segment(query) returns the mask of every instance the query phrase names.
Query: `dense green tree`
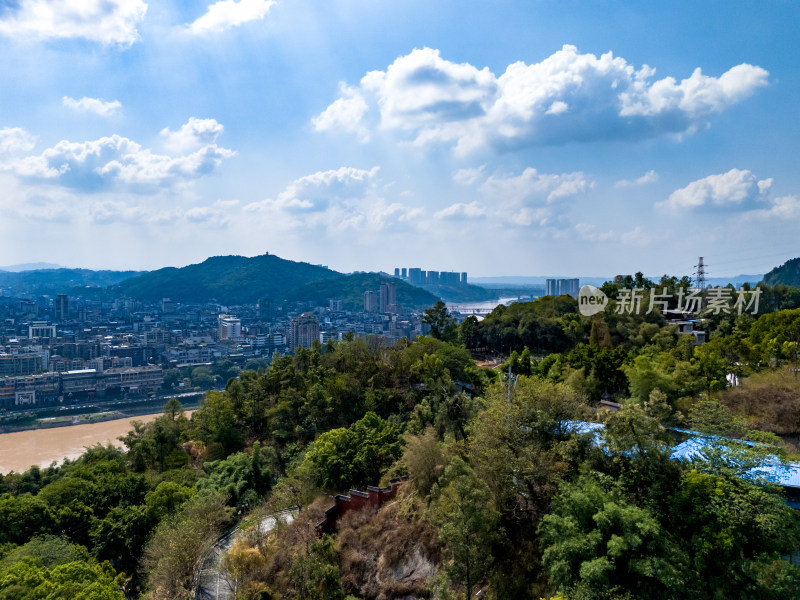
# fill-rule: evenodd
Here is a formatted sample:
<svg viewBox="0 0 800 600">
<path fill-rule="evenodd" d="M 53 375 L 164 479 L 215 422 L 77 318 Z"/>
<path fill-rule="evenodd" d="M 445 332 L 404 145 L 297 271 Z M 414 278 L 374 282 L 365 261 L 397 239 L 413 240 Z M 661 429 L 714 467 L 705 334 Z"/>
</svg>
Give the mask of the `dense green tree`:
<svg viewBox="0 0 800 600">
<path fill-rule="evenodd" d="M 800 592 L 800 570 L 783 562 L 779 557 L 797 550 L 800 545 L 800 515 L 786 505 L 779 492 L 768 487 L 755 485 L 740 477 L 722 477 L 692 470 L 686 472 L 679 488 L 667 508 L 669 529 L 675 539 L 679 540 L 692 568 L 684 574 L 685 586 L 689 596 L 715 599 L 742 598 L 796 598 Z"/>
<path fill-rule="evenodd" d="M 544 546 L 543 561 L 549 572 L 552 581 L 560 591 L 570 597 L 591 598 L 609 598 L 612 594 L 620 597 L 669 599 L 678 597 L 681 584 L 681 556 L 679 550 L 669 540 L 656 515 L 647 509 L 628 502 L 614 487 L 613 481 L 596 473 L 585 473 L 573 483 L 564 483 L 558 496 L 554 499 L 552 512 L 544 517 L 539 529 Z"/>
<path fill-rule="evenodd" d="M 239 505 L 246 502 L 251 507 L 268 492 L 272 484 L 271 467 L 274 461 L 269 454 L 261 450 L 260 444 L 255 442 L 251 456 L 241 452 L 233 454 L 222 460 L 206 462 L 203 467 L 207 476 L 197 482 L 198 491 L 202 495 L 206 495 L 212 492 L 222 492 L 229 494 L 229 500 L 232 505 Z"/>
<path fill-rule="evenodd" d="M 488 486 L 478 478 L 468 464 L 460 458 L 455 458 L 447 467 L 442 478 L 431 490 L 432 501 L 427 517 L 439 527 L 439 538 L 445 547 L 448 557 L 444 567 L 451 579 L 463 585 L 465 591 L 464 598 L 468 600 L 472 595 L 473 587 L 486 577 L 493 559 L 492 548 L 495 541 L 502 533 L 496 528 L 501 515 L 494 507 Z"/>
<path fill-rule="evenodd" d="M 197 562 L 209 544 L 230 522 L 230 510 L 226 508 L 226 497 L 217 494 L 198 497 L 186 503 L 175 513 L 162 520 L 155 529 L 148 541 L 143 552 L 142 563 L 147 589 L 159 592 L 159 597 L 186 597 L 194 588 Z"/>
<path fill-rule="evenodd" d="M 53 567 L 40 566 L 30 557 L 15 564 L 0 575 L 0 594 L 2 598 L 25 600 L 124 600 L 122 576 L 118 575 L 108 563 L 101 564 L 91 559 L 59 564 Z"/>
<path fill-rule="evenodd" d="M 338 558 L 334 549 L 333 539 L 329 536 L 324 537 L 309 544 L 307 553 L 299 556 L 294 561 L 289 574 L 289 578 L 294 590 L 295 597 L 301 600 L 345 600 L 345 595 L 342 583 Z"/>
<path fill-rule="evenodd" d="M 52 511 L 46 502 L 29 494 L 25 494 L 18 496 L 13 496 L 6 494 L 0 497 L 0 543 L 6 543 L 23 544 L 35 535 L 48 531 L 52 524 Z"/>
<path fill-rule="evenodd" d="M 319 436 L 304 458 L 301 470 L 306 469 L 313 473 L 319 486 L 332 491 L 345 491 L 351 487 L 361 487 L 378 484 L 383 471 L 399 458 L 401 452 L 399 427 L 391 424 L 370 412 L 350 427 L 331 430 Z"/>
<path fill-rule="evenodd" d="M 444 302 L 438 301 L 434 306 L 424 311 L 422 318 L 422 323 L 430 326 L 430 332 L 431 336 L 437 339 L 450 342 L 455 341 L 457 336 L 456 323 L 456 319 L 450 315 Z"/>
</svg>

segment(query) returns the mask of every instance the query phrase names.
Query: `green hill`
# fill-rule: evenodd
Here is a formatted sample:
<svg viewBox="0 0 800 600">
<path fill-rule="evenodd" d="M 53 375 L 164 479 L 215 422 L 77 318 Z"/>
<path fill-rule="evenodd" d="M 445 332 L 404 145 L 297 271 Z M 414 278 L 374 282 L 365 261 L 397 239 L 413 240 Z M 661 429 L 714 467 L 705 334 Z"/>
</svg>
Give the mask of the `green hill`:
<svg viewBox="0 0 800 600">
<path fill-rule="evenodd" d="M 431 307 L 439 300 L 437 296 L 421 288 L 415 287 L 397 279 L 384 277 L 376 273 L 358 273 L 350 275 L 342 275 L 324 280 L 312 282 L 297 288 L 287 295 L 287 300 L 302 301 L 313 301 L 320 305 L 327 305 L 330 298 L 336 298 L 342 301 L 343 309 L 356 311 L 363 310 L 364 304 L 364 292 L 369 290 L 378 291 L 382 283 L 390 282 L 396 285 L 396 301 L 402 310 L 421 310 Z"/>
<path fill-rule="evenodd" d="M 771 286 L 782 284 L 795 287 L 800 287 L 800 257 L 789 260 L 781 266 L 774 268 L 765 275 L 762 282 L 766 285 Z"/>
<path fill-rule="evenodd" d="M 283 259 L 270 254 L 250 258 L 241 256 L 223 256 L 211 257 L 201 263 L 179 268 L 170 267 L 146 273 L 127 280 L 109 289 L 112 293 L 150 301 L 166 298 L 182 302 L 201 302 L 213 299 L 226 304 L 256 303 L 264 295 L 281 300 L 290 291 L 307 283 L 342 276 L 338 272 L 306 263 Z"/>
</svg>

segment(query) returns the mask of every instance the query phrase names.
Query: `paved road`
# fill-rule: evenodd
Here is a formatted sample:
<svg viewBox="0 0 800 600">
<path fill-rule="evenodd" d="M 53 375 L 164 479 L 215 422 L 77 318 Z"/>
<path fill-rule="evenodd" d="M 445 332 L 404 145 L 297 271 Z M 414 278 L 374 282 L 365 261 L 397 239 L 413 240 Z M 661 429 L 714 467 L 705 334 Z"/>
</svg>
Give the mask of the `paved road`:
<svg viewBox="0 0 800 600">
<path fill-rule="evenodd" d="M 234 596 L 233 591 L 221 568 L 221 562 L 224 556 L 243 532 L 237 527 L 220 538 L 213 544 L 205 558 L 201 563 L 198 575 L 198 583 L 195 600 L 232 600 Z M 262 532 L 267 532 L 276 526 L 276 515 L 284 515 L 289 523 L 296 513 L 296 509 L 287 509 L 276 514 L 264 517 L 259 523 L 259 527 Z"/>
</svg>

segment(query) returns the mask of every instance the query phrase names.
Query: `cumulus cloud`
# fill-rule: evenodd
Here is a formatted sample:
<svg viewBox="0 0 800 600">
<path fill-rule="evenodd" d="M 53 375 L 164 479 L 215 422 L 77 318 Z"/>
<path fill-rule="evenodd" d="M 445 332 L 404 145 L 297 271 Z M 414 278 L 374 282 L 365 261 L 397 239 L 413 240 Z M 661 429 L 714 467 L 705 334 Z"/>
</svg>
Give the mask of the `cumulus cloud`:
<svg viewBox="0 0 800 600">
<path fill-rule="evenodd" d="M 208 143 L 189 153 L 175 156 L 155 153 L 128 138 L 116 135 L 80 143 L 63 140 L 40 154 L 0 161 L 0 170 L 5 170 L 23 178 L 37 179 L 87 191 L 98 191 L 114 184 L 124 184 L 133 188 L 168 187 L 180 182 L 193 180 L 212 171 L 220 165 L 222 161 L 235 155 L 234 151 L 220 147 L 215 143 Z"/>
<path fill-rule="evenodd" d="M 287 228 L 319 228 L 334 231 L 342 231 L 350 229 L 365 231 L 378 231 L 411 222 L 423 213 L 420 209 L 385 200 L 380 193 L 378 179 L 379 167 L 360 169 L 352 167 L 343 167 L 333 170 L 321 171 L 298 178 L 290 184 L 273 199 L 269 198 L 243 207 L 246 212 L 260 213 L 269 219 L 280 220 L 281 226 Z"/>
<path fill-rule="evenodd" d="M 335 170 L 322 171 L 301 177 L 290 184 L 274 200 L 268 199 L 261 202 L 248 205 L 247 210 L 279 209 L 291 212 L 315 212 L 324 211 L 333 203 L 346 201 L 353 198 L 362 198 L 374 188 L 379 167 L 374 167 L 369 170 L 359 169 L 351 167 L 342 167 Z"/>
<path fill-rule="evenodd" d="M 119 101 L 105 101 L 101 99 L 92 98 L 88 97 L 84 97 L 78 100 L 64 95 L 62 102 L 64 106 L 83 112 L 92 112 L 100 116 L 107 117 L 114 115 L 122 105 Z"/>
<path fill-rule="evenodd" d="M 534 168 L 529 167 L 519 174 L 490 175 L 477 188 L 483 197 L 485 202 L 455 203 L 433 214 L 438 219 L 465 219 L 483 217 L 489 222 L 496 222 L 523 227 L 533 226 L 562 228 L 569 224 L 566 217 L 572 199 L 592 188 L 595 184 L 588 180 L 582 172 L 555 174 L 541 173 Z M 464 176 L 476 183 L 479 178 Z"/>
<path fill-rule="evenodd" d="M 486 215 L 486 209 L 480 202 L 474 201 L 470 203 L 455 203 L 435 213 L 433 218 L 440 219 L 469 219 L 482 217 Z"/>
<path fill-rule="evenodd" d="M 202 34 L 223 31 L 248 22 L 263 19 L 276 2 L 269 0 L 221 0 L 209 6 L 205 14 L 186 27 L 191 34 Z"/>
<path fill-rule="evenodd" d="M 651 170 L 635 180 L 627 180 L 623 179 L 616 182 L 615 185 L 616 188 L 627 188 L 657 182 L 659 178 L 658 172 Z"/>
<path fill-rule="evenodd" d="M 40 40 L 80 38 L 109 45 L 129 46 L 139 40 L 138 25 L 143 20 L 148 7 L 144 0 L 19 0 L 4 11 L 0 20 L 0 35 L 17 38 Z"/>
<path fill-rule="evenodd" d="M 214 119 L 200 119 L 193 117 L 177 131 L 173 132 L 168 128 L 164 128 L 160 133 L 165 139 L 165 146 L 170 150 L 174 152 L 182 152 L 193 151 L 198 149 L 215 143 L 219 135 L 223 133 L 224 127 Z"/>
<path fill-rule="evenodd" d="M 354 134 L 363 142 L 367 142 L 370 138 L 369 129 L 363 124 L 363 119 L 369 108 L 363 96 L 352 88 L 341 83 L 340 88 L 342 96 L 325 109 L 322 113 L 311 119 L 316 131 L 341 131 Z"/>
<path fill-rule="evenodd" d="M 685 187 L 674 191 L 666 201 L 655 203 L 656 207 L 672 212 L 680 212 L 704 208 L 722 208 L 745 209 L 752 208 L 754 202 L 758 200 L 768 192 L 772 184 L 772 179 L 759 180 L 752 172 L 733 168 L 726 173 L 711 175 L 692 182 Z"/>
<path fill-rule="evenodd" d="M 768 207 L 756 209 L 742 214 L 742 218 L 746 220 L 754 219 L 765 220 L 774 220 L 784 222 L 800 219 L 800 198 L 794 195 L 775 198 Z"/>
<path fill-rule="evenodd" d="M 655 70 L 645 65 L 638 70 L 610 52 L 599 56 L 578 53 L 577 47 L 566 45 L 560 50 L 536 64 L 512 63 L 499 78 L 486 67 L 480 69 L 468 63 L 454 63 L 442 58 L 438 49 L 420 48 L 396 59 L 385 71 L 369 71 L 355 88 L 343 84 L 340 97 L 313 121 L 317 129 L 361 132 L 361 128 L 391 130 L 421 145 L 437 142 L 452 144 L 461 153 L 488 146 L 501 149 L 533 144 L 553 144 L 610 139 L 642 139 L 660 135 L 690 133 L 705 125 L 711 116 L 744 99 L 768 81 L 768 73 L 761 67 L 740 63 L 718 77 L 703 75 L 699 68 L 681 82 L 672 77 L 654 80 Z"/>
<path fill-rule="evenodd" d="M 35 137 L 20 127 L 10 128 L 7 127 L 0 129 L 0 154 L 7 154 L 19 152 L 26 152 L 32 150 L 35 145 Z"/>
<path fill-rule="evenodd" d="M 555 174 L 540 173 L 534 168 L 528 167 L 518 176 L 490 176 L 481 187 L 482 191 L 488 196 L 520 204 L 535 203 L 539 204 L 543 203 L 550 204 L 558 200 L 584 192 L 593 185 L 582 172 Z"/>
</svg>

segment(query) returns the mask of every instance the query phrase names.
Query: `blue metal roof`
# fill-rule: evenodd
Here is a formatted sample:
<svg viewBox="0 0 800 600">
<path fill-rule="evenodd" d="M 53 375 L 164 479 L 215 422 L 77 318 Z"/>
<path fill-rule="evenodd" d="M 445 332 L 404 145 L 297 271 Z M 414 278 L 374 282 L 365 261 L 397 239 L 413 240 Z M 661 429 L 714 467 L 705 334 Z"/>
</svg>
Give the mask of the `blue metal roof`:
<svg viewBox="0 0 800 600">
<path fill-rule="evenodd" d="M 743 476 L 748 479 L 761 479 L 775 483 L 783 487 L 800 489 L 800 463 L 783 463 L 775 456 L 767 456 L 762 464 L 747 471 Z M 707 450 L 715 443 L 722 445 L 728 442 L 743 444 L 753 447 L 758 443 L 745 440 L 734 440 L 712 436 L 699 436 L 690 438 L 674 447 L 671 455 L 671 459 L 686 461 L 699 460 L 708 461 Z"/>
<path fill-rule="evenodd" d="M 800 464 L 796 463 L 767 463 L 755 468 L 751 470 L 753 476 L 765 479 L 786 488 L 800 489 Z"/>
<path fill-rule="evenodd" d="M 736 440 L 715 436 L 705 435 L 696 431 L 674 428 L 674 431 L 692 436 L 688 439 L 674 446 L 669 457 L 675 460 L 690 461 L 697 460 L 704 461 L 708 460 L 707 452 L 714 443 L 722 444 L 729 442 L 755 447 L 758 443 L 746 440 Z M 800 490 L 800 463 L 782 463 L 776 456 L 766 457 L 764 463 L 747 471 L 743 476 L 748 479 L 762 479 L 779 485 L 785 488 L 791 488 Z M 591 434 L 593 441 L 607 452 L 603 438 L 604 424 L 581 421 L 561 422 L 565 432 L 580 434 Z"/>
</svg>

